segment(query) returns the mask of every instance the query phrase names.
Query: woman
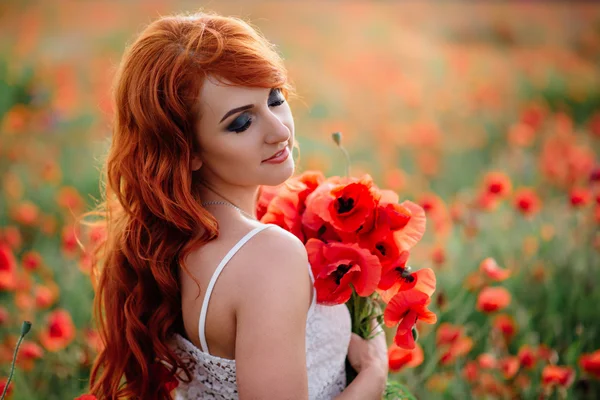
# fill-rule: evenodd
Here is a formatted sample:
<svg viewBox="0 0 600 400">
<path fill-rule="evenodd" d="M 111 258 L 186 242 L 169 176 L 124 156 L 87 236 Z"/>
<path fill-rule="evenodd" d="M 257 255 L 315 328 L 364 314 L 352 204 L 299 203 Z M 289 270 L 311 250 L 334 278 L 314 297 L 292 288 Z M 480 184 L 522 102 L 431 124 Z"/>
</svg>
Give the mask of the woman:
<svg viewBox="0 0 600 400">
<path fill-rule="evenodd" d="M 95 259 L 103 259 L 98 275 L 95 311 L 104 344 L 91 373 L 91 393 L 100 398 L 168 399 L 172 394 L 181 399 L 374 399 L 382 397 L 387 375 L 387 354 L 384 334 L 367 342 L 350 332 L 350 317 L 345 305 L 330 307 L 315 304 L 316 297 L 306 251 L 300 240 L 283 229 L 257 221 L 254 212 L 260 185 L 278 186 L 293 174 L 294 122 L 287 100 L 293 93 L 283 63 L 271 44 L 243 20 L 206 13 L 162 17 L 147 27 L 124 54 L 115 89 L 115 120 L 111 146 L 106 163 L 106 201 L 102 207 L 107 236 Z M 348 387 L 343 369 L 346 356 L 359 375 Z"/>
</svg>

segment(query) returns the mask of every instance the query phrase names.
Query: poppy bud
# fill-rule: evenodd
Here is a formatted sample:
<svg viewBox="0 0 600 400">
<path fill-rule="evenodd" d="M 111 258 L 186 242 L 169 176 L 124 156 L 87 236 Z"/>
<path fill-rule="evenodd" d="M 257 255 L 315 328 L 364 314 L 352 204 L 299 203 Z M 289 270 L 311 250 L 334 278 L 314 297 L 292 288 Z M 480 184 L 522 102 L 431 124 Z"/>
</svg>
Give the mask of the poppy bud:
<svg viewBox="0 0 600 400">
<path fill-rule="evenodd" d="M 334 141 L 338 146 L 341 145 L 342 133 L 340 132 L 336 132 L 332 133 L 332 138 Z"/>
<path fill-rule="evenodd" d="M 30 331 L 32 324 L 30 321 L 24 321 L 22 325 L 21 331 L 21 335 L 24 336 Z"/>
</svg>

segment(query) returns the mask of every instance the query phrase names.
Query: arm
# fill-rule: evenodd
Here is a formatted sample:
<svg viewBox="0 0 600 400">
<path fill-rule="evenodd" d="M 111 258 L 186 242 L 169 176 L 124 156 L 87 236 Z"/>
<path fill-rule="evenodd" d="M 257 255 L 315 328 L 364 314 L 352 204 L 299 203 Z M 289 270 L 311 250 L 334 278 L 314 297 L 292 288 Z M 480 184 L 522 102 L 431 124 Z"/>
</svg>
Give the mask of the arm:
<svg viewBox="0 0 600 400">
<path fill-rule="evenodd" d="M 389 368 L 388 353 L 385 333 L 375 318 L 371 320 L 371 326 L 377 334 L 373 338 L 366 340 L 354 333 L 351 334 L 351 338 L 348 350 L 348 359 L 353 368 L 358 372 L 357 377 L 348 386 L 335 400 L 368 399 L 373 399 L 380 400 L 385 392 Z"/>
<path fill-rule="evenodd" d="M 335 400 L 380 400 L 384 394 L 386 386 L 386 378 L 383 372 L 379 371 L 375 368 L 368 368 L 361 371 L 345 390 L 339 395 L 335 397 Z"/>
<path fill-rule="evenodd" d="M 237 293 L 236 306 L 237 331 L 235 353 L 239 399 L 244 400 L 271 399 L 275 400 L 308 399 L 308 382 L 306 364 L 305 336 L 307 315 L 311 300 L 311 286 L 306 252 L 302 243 L 290 234 L 274 229 L 268 229 L 257 235 L 243 250 L 245 261 L 244 269 L 240 268 L 239 279 L 236 288 L 231 288 Z"/>
</svg>

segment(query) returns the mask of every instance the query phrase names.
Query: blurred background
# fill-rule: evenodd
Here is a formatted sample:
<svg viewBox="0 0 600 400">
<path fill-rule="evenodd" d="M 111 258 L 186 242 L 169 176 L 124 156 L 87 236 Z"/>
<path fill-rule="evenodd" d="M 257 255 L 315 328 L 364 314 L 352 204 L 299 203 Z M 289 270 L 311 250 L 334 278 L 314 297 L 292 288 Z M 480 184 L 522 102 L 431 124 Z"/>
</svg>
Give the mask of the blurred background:
<svg viewBox="0 0 600 400">
<path fill-rule="evenodd" d="M 321 169 L 328 175 L 344 175 L 344 158 L 329 137 L 339 130 L 352 159 L 352 175 L 370 173 L 378 184 L 424 206 L 428 217 L 427 234 L 410 256 L 413 269 L 433 267 L 439 280 L 431 309 L 438 314 L 438 324 L 420 326 L 419 348 L 412 352 L 390 352 L 391 378 L 403 383 L 420 399 L 515 398 L 600 398 L 600 287 L 600 167 L 600 6 L 591 3 L 551 2 L 466 3 L 333 1 L 211 2 L 132 0 L 125 2 L 95 1 L 2 1 L 0 11 L 0 390 L 6 381 L 22 320 L 31 320 L 34 326 L 22 345 L 8 399 L 73 399 L 86 391 L 90 365 L 100 345 L 91 320 L 93 292 L 89 277 L 89 256 L 78 247 L 75 234 L 97 241 L 102 232 L 80 232 L 74 217 L 91 208 L 100 197 L 99 169 L 110 140 L 112 108 L 109 88 L 122 53 L 138 31 L 160 15 L 202 8 L 245 18 L 260 29 L 280 50 L 301 98 L 291 103 L 301 150 L 300 169 Z"/>
</svg>

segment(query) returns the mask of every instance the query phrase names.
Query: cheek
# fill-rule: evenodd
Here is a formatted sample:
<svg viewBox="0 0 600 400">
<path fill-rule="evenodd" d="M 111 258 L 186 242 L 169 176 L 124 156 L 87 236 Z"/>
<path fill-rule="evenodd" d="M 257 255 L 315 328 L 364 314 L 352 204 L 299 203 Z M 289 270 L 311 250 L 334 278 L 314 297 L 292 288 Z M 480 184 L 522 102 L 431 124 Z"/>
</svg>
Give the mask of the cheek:
<svg viewBox="0 0 600 400">
<path fill-rule="evenodd" d="M 294 122 L 293 115 L 289 106 L 287 106 L 283 116 L 282 119 L 283 124 L 287 126 L 291 133 L 293 138 L 294 132 Z"/>
</svg>

